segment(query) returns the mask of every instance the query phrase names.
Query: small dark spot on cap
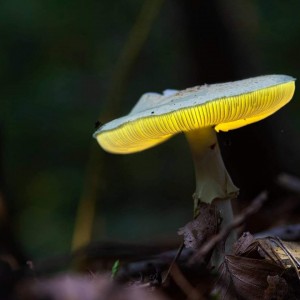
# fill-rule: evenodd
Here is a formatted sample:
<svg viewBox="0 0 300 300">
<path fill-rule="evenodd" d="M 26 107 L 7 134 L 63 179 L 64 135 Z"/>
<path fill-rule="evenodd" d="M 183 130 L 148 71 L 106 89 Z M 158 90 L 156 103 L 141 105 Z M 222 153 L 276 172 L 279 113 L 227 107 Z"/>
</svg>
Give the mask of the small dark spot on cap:
<svg viewBox="0 0 300 300">
<path fill-rule="evenodd" d="M 97 129 L 104 124 L 98 120 L 97 120 L 94 125 L 95 129 Z"/>
<path fill-rule="evenodd" d="M 154 111 L 152 111 L 151 114 L 154 114 Z"/>
<path fill-rule="evenodd" d="M 216 144 L 217 143 L 215 143 L 211 145 L 210 148 L 211 149 L 213 150 L 215 148 Z"/>
</svg>

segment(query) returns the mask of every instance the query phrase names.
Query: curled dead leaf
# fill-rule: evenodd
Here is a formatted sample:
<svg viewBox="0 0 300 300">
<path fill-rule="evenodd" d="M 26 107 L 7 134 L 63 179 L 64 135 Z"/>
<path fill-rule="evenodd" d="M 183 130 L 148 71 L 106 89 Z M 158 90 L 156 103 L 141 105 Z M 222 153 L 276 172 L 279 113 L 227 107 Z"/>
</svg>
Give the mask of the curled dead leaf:
<svg viewBox="0 0 300 300">
<path fill-rule="evenodd" d="M 267 276 L 275 276 L 283 270 L 275 264 L 269 262 L 261 259 L 256 259 L 239 256 L 227 255 L 223 263 L 220 267 L 220 276 L 216 284 L 215 292 L 219 294 L 221 300 L 243 299 L 250 300 L 259 300 L 263 299 L 265 290 L 268 287 Z"/>
<path fill-rule="evenodd" d="M 184 244 L 186 248 L 191 248 L 195 250 L 200 248 L 201 245 L 212 236 L 217 233 L 220 220 L 220 216 L 214 205 L 203 203 L 199 203 L 199 215 L 192 221 L 188 223 L 183 227 L 178 230 L 178 234 L 183 236 L 184 240 Z"/>
<path fill-rule="evenodd" d="M 276 237 L 268 237 L 266 238 L 257 240 L 259 243 L 261 255 L 267 259 L 270 258 L 287 269 L 293 267 L 298 275 L 300 281 L 300 276 L 299 272 L 300 266 L 300 243 L 282 241 L 282 240 Z"/>
<path fill-rule="evenodd" d="M 257 254 L 255 253 L 257 250 L 257 246 L 255 243 L 255 239 L 253 235 L 252 235 L 248 232 L 244 232 L 241 236 L 234 244 L 232 248 L 232 251 L 234 255 L 241 256 L 253 257 L 253 256 L 257 257 Z"/>
<path fill-rule="evenodd" d="M 267 278 L 268 286 L 264 293 L 264 300 L 273 300 L 271 299 L 281 300 L 285 299 L 285 298 L 288 293 L 288 285 L 285 279 L 279 276 L 280 275 L 277 275 L 273 276 L 268 276 Z"/>
<path fill-rule="evenodd" d="M 287 299 L 285 295 L 294 295 L 297 293 L 289 288 L 288 282 L 285 280 L 284 275 L 293 268 L 299 277 L 299 258 L 300 248 L 299 244 L 286 242 L 282 241 L 278 238 L 274 237 L 269 237 L 261 239 L 256 239 L 249 233 L 244 233 L 238 241 L 233 246 L 233 255 L 226 255 L 224 262 L 219 269 L 220 275 L 216 284 L 216 290 L 219 294 L 221 299 L 225 300 L 238 299 L 248 299 L 254 300 L 263 299 L 267 300 L 272 299 Z"/>
</svg>

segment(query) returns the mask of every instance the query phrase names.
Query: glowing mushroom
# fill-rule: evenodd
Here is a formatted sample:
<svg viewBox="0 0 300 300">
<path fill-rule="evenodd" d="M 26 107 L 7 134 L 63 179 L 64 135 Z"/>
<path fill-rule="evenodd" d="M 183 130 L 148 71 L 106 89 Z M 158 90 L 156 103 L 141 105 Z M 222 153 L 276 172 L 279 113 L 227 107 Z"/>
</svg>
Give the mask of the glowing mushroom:
<svg viewBox="0 0 300 300">
<path fill-rule="evenodd" d="M 96 131 L 94 135 L 101 147 L 105 150 L 112 153 L 127 154 L 142 151 L 163 142 L 182 131 L 186 136 L 191 149 L 195 166 L 196 180 L 196 190 L 194 196 L 194 212 L 196 212 L 199 202 L 215 203 L 220 210 L 223 221 L 223 225 L 229 222 L 232 217 L 232 211 L 230 201 L 238 195 L 238 189 L 233 183 L 226 169 L 221 156 L 215 131 L 227 131 L 238 128 L 263 119 L 272 114 L 288 103 L 294 94 L 295 86 L 295 79 L 285 75 L 268 75 L 227 83 L 198 86 L 181 91 L 167 91 L 163 94 L 149 93 L 143 95 L 128 115 L 105 124 Z"/>
</svg>

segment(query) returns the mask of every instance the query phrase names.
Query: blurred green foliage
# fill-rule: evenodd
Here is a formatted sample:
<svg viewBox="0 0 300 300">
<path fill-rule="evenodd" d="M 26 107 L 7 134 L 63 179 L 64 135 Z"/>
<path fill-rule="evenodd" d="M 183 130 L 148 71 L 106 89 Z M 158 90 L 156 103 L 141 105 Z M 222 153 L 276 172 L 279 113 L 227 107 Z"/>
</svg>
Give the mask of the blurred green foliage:
<svg viewBox="0 0 300 300">
<path fill-rule="evenodd" d="M 129 111 L 141 94 L 147 91 L 159 91 L 169 88 L 183 88 L 200 83 L 193 76 L 193 66 L 186 26 L 188 17 L 178 2 L 165 1 L 144 48 L 133 67 L 120 107 L 115 108 L 117 116 L 107 116 L 105 109 L 108 104 L 104 103 L 110 86 L 114 68 L 142 4 L 136 0 L 122 0 L 114 2 L 102 0 L 73 1 L 3 0 L 0 5 L 0 56 L 1 100 L 0 119 L 7 200 L 14 220 L 13 225 L 18 237 L 29 256 L 40 257 L 68 251 L 70 247 L 76 211 L 82 189 L 89 152 L 95 122 L 100 114 L 102 123 Z M 182 136 L 152 150 L 130 156 L 116 156 L 104 154 L 105 171 L 101 176 L 102 189 L 98 200 L 94 234 L 94 241 L 102 238 L 145 241 L 155 237 L 159 239 L 176 238 L 176 229 L 187 221 L 192 212 L 193 172 L 189 150 Z M 299 1 L 247 1 L 247 6 L 252 9 L 251 13 L 237 1 L 215 1 L 222 18 L 236 21 L 232 32 L 241 48 L 233 51 L 249 50 L 249 60 L 256 62 L 261 73 L 284 73 L 300 78 L 300 34 Z M 300 159 L 296 154 L 300 147 L 299 140 L 295 138 L 300 129 L 300 105 L 296 98 L 284 111 L 283 121 L 274 126 L 281 130 L 281 125 L 285 124 L 286 135 L 275 135 L 278 154 L 287 170 L 300 174 Z M 280 147 L 287 142 L 293 147 Z M 240 75 L 254 76 L 259 74 L 243 74 L 240 70 Z M 217 73 L 219 66 L 212 66 Z M 288 160 L 285 155 L 286 150 L 289 154 Z M 248 49 L 256 49 L 253 53 Z M 241 11 L 246 15 L 239 15 Z"/>
</svg>

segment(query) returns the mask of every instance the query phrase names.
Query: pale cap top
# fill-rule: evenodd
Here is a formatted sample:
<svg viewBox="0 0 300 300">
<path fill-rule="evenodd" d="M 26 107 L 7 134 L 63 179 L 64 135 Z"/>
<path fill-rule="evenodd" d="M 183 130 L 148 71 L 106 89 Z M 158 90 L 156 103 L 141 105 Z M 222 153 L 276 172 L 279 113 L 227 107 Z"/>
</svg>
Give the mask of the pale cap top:
<svg viewBox="0 0 300 300">
<path fill-rule="evenodd" d="M 180 91 L 168 90 L 163 94 L 147 93 L 142 96 L 128 115 L 112 121 L 100 127 L 94 134 L 101 147 L 108 152 L 124 154 L 138 152 L 154 146 L 164 141 L 178 133 L 211 126 L 217 131 L 226 131 L 238 128 L 263 119 L 275 112 L 291 100 L 295 89 L 295 78 L 285 75 L 266 75 L 237 81 L 218 84 L 207 84 Z"/>
</svg>

